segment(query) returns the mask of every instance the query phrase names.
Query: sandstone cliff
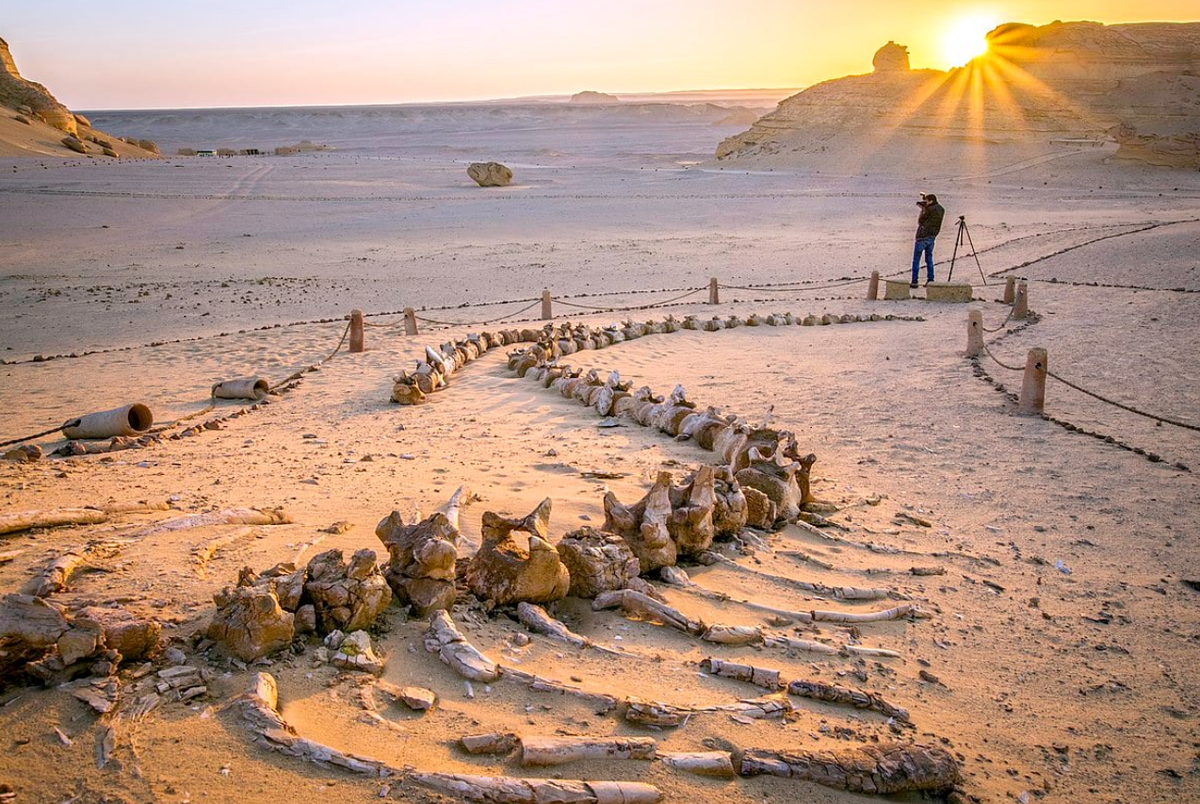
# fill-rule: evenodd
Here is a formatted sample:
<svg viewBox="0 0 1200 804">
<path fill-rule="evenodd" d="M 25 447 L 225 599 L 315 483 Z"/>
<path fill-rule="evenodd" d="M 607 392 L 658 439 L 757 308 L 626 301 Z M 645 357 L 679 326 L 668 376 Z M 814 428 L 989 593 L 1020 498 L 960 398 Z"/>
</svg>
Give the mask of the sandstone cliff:
<svg viewBox="0 0 1200 804">
<path fill-rule="evenodd" d="M 1146 143 L 1169 142 L 1168 150 L 1186 153 L 1200 127 L 1200 23 L 1115 25 L 1081 22 L 1039 26 L 1006 23 L 989 34 L 989 52 L 963 67 L 947 72 L 909 69 L 906 48 L 889 42 L 875 55 L 875 72 L 824 82 L 790 97 L 746 131 L 719 144 L 718 160 L 746 160 L 801 167 L 888 167 L 886 163 L 914 159 L 926 164 L 944 151 L 956 160 L 972 158 L 983 168 L 997 161 L 1039 158 L 1065 146 L 1114 141 L 1113 128 L 1136 131 L 1139 153 L 1150 151 Z"/>
<path fill-rule="evenodd" d="M 110 157 L 149 157 L 157 154 L 157 147 L 148 140 L 123 140 L 93 129 L 87 117 L 73 113 L 57 100 L 46 87 L 21 76 L 6 41 L 0 38 L 0 106 L 5 108 L 0 113 L 0 156 L 55 155 L 91 154 Z"/>
<path fill-rule="evenodd" d="M 14 110 L 26 111 L 20 107 L 25 107 L 34 116 L 69 135 L 77 135 L 77 123 L 72 113 L 55 99 L 53 95 L 41 84 L 29 81 L 20 75 L 6 41 L 0 38 L 0 103 Z"/>
</svg>

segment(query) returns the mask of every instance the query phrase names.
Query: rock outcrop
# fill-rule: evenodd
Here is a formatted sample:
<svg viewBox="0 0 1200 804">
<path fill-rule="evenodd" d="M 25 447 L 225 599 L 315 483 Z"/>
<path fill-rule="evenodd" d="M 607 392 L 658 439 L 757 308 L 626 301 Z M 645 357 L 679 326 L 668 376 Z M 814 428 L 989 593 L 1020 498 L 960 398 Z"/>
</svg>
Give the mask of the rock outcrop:
<svg viewBox="0 0 1200 804">
<path fill-rule="evenodd" d="M 573 95 L 569 101 L 573 104 L 616 104 L 621 102 L 618 97 L 607 93 L 589 90 L 580 92 Z"/>
<path fill-rule="evenodd" d="M 873 59 L 873 67 L 876 72 L 907 71 L 911 69 L 908 48 L 890 41 L 877 51 Z"/>
<path fill-rule="evenodd" d="M 468 174 L 480 187 L 501 187 L 510 185 L 514 174 L 511 169 L 501 163 L 493 162 L 473 163 L 468 167 Z"/>
<path fill-rule="evenodd" d="M 1168 164 L 1189 164 L 1190 136 L 1200 130 L 1200 23 L 1105 25 L 1086 21 L 1035 26 L 1013 23 L 1000 26 L 988 34 L 989 52 L 950 72 L 909 69 L 906 47 L 890 42 L 875 55 L 875 72 L 822 82 L 787 99 L 745 132 L 720 143 L 717 160 L 753 160 L 789 166 L 846 167 L 925 171 L 934 152 L 943 161 L 968 152 L 983 166 L 989 159 L 1014 161 L 1113 140 L 1109 130 L 1121 125 L 1134 128 L 1141 139 L 1129 139 L 1124 155 L 1132 158 L 1157 153 L 1169 155 L 1144 160 Z"/>
<path fill-rule="evenodd" d="M 0 103 L 12 109 L 35 116 L 51 126 L 72 136 L 78 135 L 79 130 L 75 116 L 53 96 L 47 88 L 38 83 L 27 80 L 21 76 L 6 42 L 0 38 Z M 30 111 L 26 112 L 18 107 L 26 107 Z"/>
</svg>

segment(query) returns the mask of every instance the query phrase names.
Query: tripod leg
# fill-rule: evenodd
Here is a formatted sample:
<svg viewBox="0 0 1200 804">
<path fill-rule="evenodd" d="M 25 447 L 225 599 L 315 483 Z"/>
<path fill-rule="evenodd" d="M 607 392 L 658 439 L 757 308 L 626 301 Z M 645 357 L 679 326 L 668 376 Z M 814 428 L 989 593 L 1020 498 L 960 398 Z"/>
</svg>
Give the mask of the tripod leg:
<svg viewBox="0 0 1200 804">
<path fill-rule="evenodd" d="M 963 234 L 964 224 L 960 223 L 957 235 L 954 249 L 946 282 L 951 282 L 956 261 L 957 254 L 960 246 L 963 242 Z"/>
<path fill-rule="evenodd" d="M 970 245 L 971 251 L 976 262 L 982 280 L 985 287 L 988 284 L 980 262 L 978 258 L 977 252 L 969 232 L 964 221 L 964 225 L 963 227 Z"/>
</svg>

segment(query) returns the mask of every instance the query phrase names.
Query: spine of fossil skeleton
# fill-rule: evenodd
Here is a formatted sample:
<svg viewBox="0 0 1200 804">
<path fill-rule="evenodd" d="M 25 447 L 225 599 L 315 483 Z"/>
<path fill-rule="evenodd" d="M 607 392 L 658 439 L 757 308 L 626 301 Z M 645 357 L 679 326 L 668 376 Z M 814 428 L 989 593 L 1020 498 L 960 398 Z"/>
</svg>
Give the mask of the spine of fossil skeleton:
<svg viewBox="0 0 1200 804">
<path fill-rule="evenodd" d="M 862 691 L 812 680 L 794 680 L 788 684 L 788 693 L 791 695 L 825 702 L 852 706 L 856 708 L 880 712 L 885 715 L 906 722 L 910 721 L 908 711 L 887 701 L 880 696 Z"/>
<path fill-rule="evenodd" d="M 771 775 L 813 782 L 832 788 L 858 793 L 887 795 L 912 792 L 948 793 L 959 780 L 959 767 L 953 756 L 942 747 L 932 746 L 889 744 L 842 751 L 794 751 L 780 752 L 761 749 L 747 749 L 741 757 L 740 772 L 742 776 Z"/>
<path fill-rule="evenodd" d="M 776 669 L 760 668 L 749 665 L 740 664 L 729 662 L 713 657 L 708 657 L 700 663 L 701 669 L 714 675 L 746 682 L 771 690 L 778 690 L 782 685 L 780 671 Z"/>
<path fill-rule="evenodd" d="M 659 753 L 659 759 L 666 765 L 674 769 L 706 777 L 721 778 L 732 778 L 736 776 L 731 754 L 727 752 L 715 751 L 711 752 L 683 752 Z"/>
<path fill-rule="evenodd" d="M 476 776 L 461 774 L 431 773 L 411 773 L 406 778 L 414 783 L 471 801 L 489 804 L 656 804 L 663 795 L 657 788 L 647 784 L 631 782 L 591 781 Z"/>
<path fill-rule="evenodd" d="M 614 737 L 608 738 L 527 736 L 521 738 L 521 763 L 525 766 L 555 766 L 583 760 L 616 759 L 650 760 L 656 757 L 656 741 L 647 737 Z"/>
</svg>

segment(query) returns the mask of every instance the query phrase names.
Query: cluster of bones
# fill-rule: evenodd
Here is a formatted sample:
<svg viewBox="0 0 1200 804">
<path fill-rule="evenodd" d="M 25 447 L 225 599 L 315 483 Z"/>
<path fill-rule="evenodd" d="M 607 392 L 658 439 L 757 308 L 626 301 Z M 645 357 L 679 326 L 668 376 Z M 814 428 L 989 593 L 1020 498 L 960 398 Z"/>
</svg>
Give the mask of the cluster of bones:
<svg viewBox="0 0 1200 804">
<path fill-rule="evenodd" d="M 808 479 L 816 456 L 798 451 L 796 436 L 694 404 L 679 386 L 666 398 L 624 382 L 618 374 L 572 369 L 562 357 L 655 333 L 720 328 L 691 318 L 603 328 L 565 325 L 482 334 L 426 351 L 426 360 L 397 379 L 393 399 L 411 405 L 447 384 L 450 374 L 498 345 L 529 344 L 507 356 L 514 373 L 593 409 L 599 416 L 624 418 L 713 452 L 716 462 L 701 465 L 677 484 L 663 471 L 643 498 L 629 505 L 606 493 L 603 528 L 582 527 L 550 543 L 550 498 L 522 519 L 483 513 L 481 546 L 472 556 L 460 558 L 459 520 L 470 495 L 461 487 L 439 511 L 410 523 L 396 510 L 379 522 L 375 533 L 388 553 L 382 565 L 370 548 L 345 559 L 339 549 L 320 553 L 303 566 L 284 562 L 259 573 L 244 567 L 235 584 L 213 595 L 216 608 L 204 641 L 239 663 L 252 663 L 314 633 L 332 662 L 349 671 L 382 674 L 386 658 L 376 654 L 367 631 L 395 599 L 429 622 L 424 646 L 468 681 L 513 683 L 580 698 L 634 725 L 656 730 L 684 728 L 696 714 L 728 711 L 752 718 L 788 717 L 799 697 L 877 712 L 889 719 L 895 740 L 840 750 L 730 748 L 718 751 L 660 752 L 653 737 L 554 737 L 503 733 L 461 735 L 461 748 L 471 754 L 517 754 L 525 767 L 557 766 L 584 759 L 659 761 L 675 770 L 709 776 L 778 775 L 859 793 L 925 792 L 958 797 L 959 763 L 944 747 L 900 738 L 913 727 L 906 709 L 871 692 L 810 679 L 783 679 L 779 670 L 708 657 L 700 669 L 753 686 L 757 696 L 700 708 L 589 691 L 497 663 L 473 645 L 454 624 L 452 610 L 507 611 L 532 632 L 585 649 L 629 655 L 576 633 L 552 614 L 555 603 L 569 596 L 591 600 L 593 609 L 673 628 L 703 643 L 853 655 L 895 655 L 888 651 L 771 634 L 761 627 L 702 622 L 665 603 L 654 581 L 773 615 L 774 622 L 807 625 L 826 622 L 852 625 L 925 616 L 911 602 L 866 612 L 780 609 L 710 591 L 689 579 L 684 564 L 742 566 L 718 551 L 718 541 L 747 546 L 761 540 L 751 529 L 770 531 L 831 507 L 812 498 Z M 190 666 L 163 669 L 148 694 L 122 696 L 116 673 L 122 662 L 151 657 L 160 638 L 157 624 L 111 608 L 68 611 L 51 600 L 90 559 L 134 540 L 95 542 L 48 565 L 26 594 L 8 595 L 0 612 L 0 683 L 31 675 L 48 684 L 76 678 L 74 692 L 107 719 L 97 741 L 97 763 L 110 753 L 120 719 L 142 717 L 163 699 L 184 700 L 203 689 L 204 673 Z M 420 771 L 342 752 L 299 736 L 278 712 L 276 681 L 259 672 L 236 707 L 259 743 L 293 756 L 367 775 L 399 778 L 469 799 L 490 802 L 650 802 L 662 797 L 654 786 L 640 783 L 484 776 Z M 142 533 L 214 524 L 277 524 L 288 520 L 280 510 L 240 509 L 165 521 Z M 886 589 L 828 586 L 789 580 L 794 586 L 828 597 L 862 602 L 900 596 Z M 101 521 L 69 513 L 8 523 L 10 529 Z M 414 688 L 398 689 L 379 678 L 375 683 L 417 708 L 431 707 L 436 695 Z M 776 324 L 805 322 L 770 316 Z"/>
</svg>

